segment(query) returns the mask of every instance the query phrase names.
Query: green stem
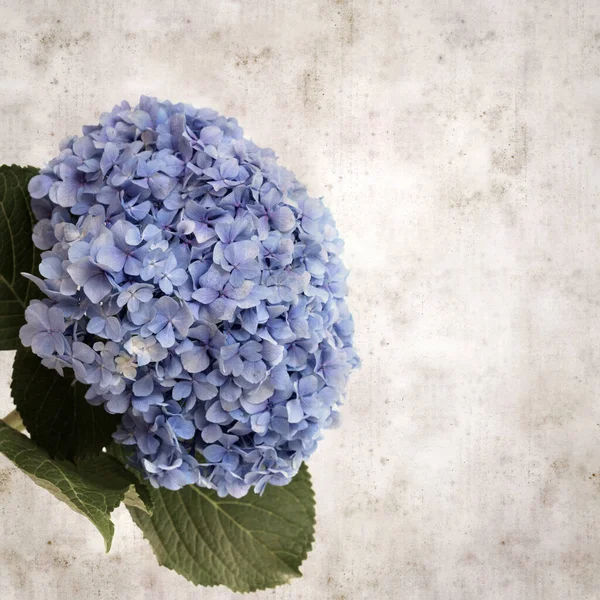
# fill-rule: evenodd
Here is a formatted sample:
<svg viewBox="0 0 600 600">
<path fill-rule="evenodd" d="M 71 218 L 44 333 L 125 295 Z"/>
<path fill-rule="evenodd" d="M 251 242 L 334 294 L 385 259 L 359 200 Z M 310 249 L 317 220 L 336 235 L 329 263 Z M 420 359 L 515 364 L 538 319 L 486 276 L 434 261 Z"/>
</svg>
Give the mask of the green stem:
<svg viewBox="0 0 600 600">
<path fill-rule="evenodd" d="M 24 431 L 25 429 L 21 416 L 16 409 L 4 417 L 3 421 L 8 425 L 14 429 L 18 431 Z"/>
</svg>

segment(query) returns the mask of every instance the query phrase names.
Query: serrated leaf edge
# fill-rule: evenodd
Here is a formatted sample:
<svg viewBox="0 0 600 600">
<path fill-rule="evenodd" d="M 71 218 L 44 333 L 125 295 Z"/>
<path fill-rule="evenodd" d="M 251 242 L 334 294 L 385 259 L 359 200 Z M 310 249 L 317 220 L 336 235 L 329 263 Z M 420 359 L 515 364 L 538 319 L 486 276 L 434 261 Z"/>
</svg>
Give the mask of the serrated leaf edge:
<svg viewBox="0 0 600 600">
<path fill-rule="evenodd" d="M 296 568 L 296 574 L 291 573 L 284 581 L 273 586 L 265 585 L 264 586 L 258 585 L 243 589 L 235 587 L 230 587 L 224 584 L 218 583 L 196 584 L 180 573 L 173 567 L 169 566 L 163 562 L 157 553 L 150 538 L 146 535 L 143 529 L 137 525 L 133 512 L 134 508 L 127 506 L 133 521 L 142 533 L 142 537 L 147 541 L 157 561 L 160 566 L 172 571 L 196 587 L 218 587 L 222 586 L 236 593 L 246 594 L 275 588 L 290 583 L 290 581 L 303 575 L 299 567 Z M 314 489 L 312 485 L 312 478 L 307 468 L 306 473 L 307 478 L 306 483 L 309 489 L 309 496 L 311 501 L 309 513 L 312 525 L 310 537 L 308 538 L 305 551 L 300 556 L 301 558 L 300 565 L 303 564 L 314 545 L 317 519 L 316 518 L 316 505 Z M 166 556 L 170 559 L 170 554 L 167 549 L 153 524 L 151 520 L 149 520 L 156 538 L 159 542 Z M 199 490 L 202 496 L 214 505 L 214 502 Z M 226 515 L 231 519 L 239 526 L 239 523 L 229 515 Z M 286 489 L 299 503 L 301 501 Z M 290 569 L 290 565 L 285 564 Z M 188 549 L 188 554 L 191 554 Z"/>
</svg>

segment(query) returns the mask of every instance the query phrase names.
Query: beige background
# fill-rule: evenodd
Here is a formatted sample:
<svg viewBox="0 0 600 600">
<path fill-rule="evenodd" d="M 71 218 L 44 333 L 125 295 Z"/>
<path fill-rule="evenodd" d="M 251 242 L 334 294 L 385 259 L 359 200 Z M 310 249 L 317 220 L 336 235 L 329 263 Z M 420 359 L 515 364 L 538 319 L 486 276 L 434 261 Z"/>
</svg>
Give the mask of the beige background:
<svg viewBox="0 0 600 600">
<path fill-rule="evenodd" d="M 352 380 L 342 429 L 329 433 L 311 464 L 318 501 L 317 543 L 303 567 L 305 577 L 277 590 L 244 597 L 253 599 L 582 600 L 600 598 L 600 324 L 599 158 L 600 8 L 596 0 L 298 1 L 148 1 L 106 2 L 2 0 L 0 11 L 0 162 L 40 165 L 55 155 L 58 141 L 124 98 L 134 102 L 141 92 L 212 108 L 237 117 L 256 143 L 273 147 L 314 194 L 325 195 L 347 242 L 346 261 L 351 268 L 351 298 L 363 368 Z M 103 555 L 102 540 L 87 521 L 59 503 L 0 458 L 0 598 L 8 599 L 241 599 L 224 588 L 197 589 L 172 572 L 156 567 L 151 551 L 122 508 L 115 513 L 117 529 L 112 553 Z M 8 385 L 12 355 L 1 355 L 0 410 L 10 411 Z"/>
</svg>

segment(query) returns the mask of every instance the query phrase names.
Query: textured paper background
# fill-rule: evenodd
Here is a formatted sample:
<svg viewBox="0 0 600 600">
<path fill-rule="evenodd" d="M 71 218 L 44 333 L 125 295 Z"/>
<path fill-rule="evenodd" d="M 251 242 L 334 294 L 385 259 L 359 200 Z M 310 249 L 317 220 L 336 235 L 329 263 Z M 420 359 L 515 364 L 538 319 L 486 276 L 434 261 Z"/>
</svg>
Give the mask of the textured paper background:
<svg viewBox="0 0 600 600">
<path fill-rule="evenodd" d="M 141 92 L 213 108 L 238 118 L 255 142 L 273 147 L 315 194 L 325 195 L 347 242 L 346 261 L 351 268 L 351 298 L 363 368 L 352 380 L 342 429 L 328 434 L 311 464 L 318 500 L 317 542 L 303 568 L 304 578 L 282 588 L 244 597 L 260 599 L 597 600 L 600 581 L 600 330 L 597 317 L 600 301 L 599 179 L 600 9 L 596 1 L 465 0 L 398 2 L 392 0 L 286 1 L 39 2 L 3 0 L 0 11 L 0 162 L 40 165 L 55 155 L 58 141 L 124 98 L 134 102 Z M 0 462 L 0 598 L 8 599 L 242 598 L 223 588 L 198 590 L 173 573 L 157 567 L 149 548 L 122 508 L 117 511 L 114 550 L 107 556 L 93 527 L 33 484 L 2 458 Z M 0 410 L 10 411 L 8 385 L 12 356 L 1 356 Z"/>
</svg>

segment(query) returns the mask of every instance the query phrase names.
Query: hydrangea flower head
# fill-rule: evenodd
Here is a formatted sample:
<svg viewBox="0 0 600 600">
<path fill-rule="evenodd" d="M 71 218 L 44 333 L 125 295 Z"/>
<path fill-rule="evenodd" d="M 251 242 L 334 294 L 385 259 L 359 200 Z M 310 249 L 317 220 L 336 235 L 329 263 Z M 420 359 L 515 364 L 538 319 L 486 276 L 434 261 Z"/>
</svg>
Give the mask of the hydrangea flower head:
<svg viewBox="0 0 600 600">
<path fill-rule="evenodd" d="M 77 380 L 89 386 L 86 400 L 122 417 L 115 441 L 135 448 L 133 462 L 153 485 L 176 490 L 191 483 L 214 489 L 221 495 L 244 496 L 252 487 L 260 494 L 267 484 L 286 485 L 314 450 L 323 430 L 334 425 L 350 372 L 359 362 L 352 344 L 353 323 L 345 302 L 347 273 L 339 257 L 343 246 L 329 211 L 289 171 L 277 165 L 275 154 L 245 139 L 237 121 L 219 116 L 215 111 L 143 97 L 135 108 L 124 102 L 101 116 L 99 125 L 83 127 L 83 135 L 62 142 L 60 154 L 28 184 L 37 221 L 32 238 L 41 251 L 40 277 L 28 275 L 47 296 L 29 305 L 20 338 L 51 369 L 71 368 Z"/>
</svg>

